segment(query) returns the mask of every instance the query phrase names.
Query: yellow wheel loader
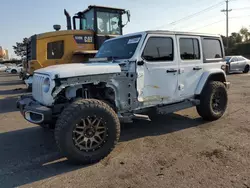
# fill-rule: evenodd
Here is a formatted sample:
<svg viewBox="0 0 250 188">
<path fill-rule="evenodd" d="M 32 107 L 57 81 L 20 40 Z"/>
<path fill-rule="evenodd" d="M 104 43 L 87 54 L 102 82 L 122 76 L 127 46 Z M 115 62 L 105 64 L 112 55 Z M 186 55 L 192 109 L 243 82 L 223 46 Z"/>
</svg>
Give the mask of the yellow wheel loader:
<svg viewBox="0 0 250 188">
<path fill-rule="evenodd" d="M 67 30 L 61 30 L 61 25 L 54 25 L 55 31 L 33 35 L 29 39 L 27 47 L 27 59 L 23 62 L 24 71 L 20 74 L 20 78 L 23 79 L 28 87 L 32 87 L 32 76 L 35 70 L 53 65 L 73 63 L 86 63 L 88 59 L 94 57 L 99 48 L 105 40 L 118 36 L 123 34 L 123 28 L 130 20 L 130 12 L 123 9 L 114 8 L 110 7 L 94 6 L 91 5 L 84 11 L 76 13 L 72 18 L 65 9 L 64 12 L 67 22 Z M 123 24 L 122 17 L 125 13 L 127 16 L 127 20 L 126 24 Z M 73 24 L 71 22 L 72 19 Z"/>
</svg>

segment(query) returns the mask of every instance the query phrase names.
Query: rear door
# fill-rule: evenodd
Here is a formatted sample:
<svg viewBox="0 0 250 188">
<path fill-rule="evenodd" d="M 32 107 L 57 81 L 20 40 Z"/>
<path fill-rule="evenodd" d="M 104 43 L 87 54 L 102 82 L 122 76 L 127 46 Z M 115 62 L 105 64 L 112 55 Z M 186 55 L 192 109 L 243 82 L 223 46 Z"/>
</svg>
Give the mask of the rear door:
<svg viewBox="0 0 250 188">
<path fill-rule="evenodd" d="M 179 67 L 179 87 L 178 85 L 179 94 L 181 98 L 185 98 L 192 97 L 194 94 L 199 81 L 200 81 L 201 76 L 203 73 L 203 58 L 201 44 L 201 38 L 198 36 L 185 36 L 179 35 L 178 37 L 177 35 L 177 40 L 179 53 L 177 59 L 178 57 Z"/>
<path fill-rule="evenodd" d="M 245 67 L 247 62 L 245 58 L 241 56 L 236 57 L 238 58 L 238 65 L 237 63 L 239 71 L 243 71 Z"/>
</svg>

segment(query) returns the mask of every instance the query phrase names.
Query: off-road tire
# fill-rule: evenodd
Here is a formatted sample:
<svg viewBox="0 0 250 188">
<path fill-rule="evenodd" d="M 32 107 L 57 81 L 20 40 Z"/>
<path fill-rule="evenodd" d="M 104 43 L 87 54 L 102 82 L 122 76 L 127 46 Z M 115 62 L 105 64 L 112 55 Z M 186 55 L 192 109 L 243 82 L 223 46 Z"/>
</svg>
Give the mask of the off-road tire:
<svg viewBox="0 0 250 188">
<path fill-rule="evenodd" d="M 243 73 L 248 73 L 249 71 L 249 67 L 250 69 L 249 65 L 246 65 L 244 69 Z"/>
<path fill-rule="evenodd" d="M 230 65 L 227 65 L 226 68 L 226 73 L 227 75 L 230 74 Z"/>
<path fill-rule="evenodd" d="M 16 74 L 17 72 L 18 71 L 14 69 L 12 70 L 11 71 L 12 74 Z"/>
<path fill-rule="evenodd" d="M 89 164 L 94 163 L 99 161 L 108 155 L 113 149 L 117 143 L 119 139 L 120 135 L 120 125 L 119 118 L 111 107 L 107 104 L 101 101 L 93 99 L 80 99 L 72 103 L 66 108 L 64 110 L 58 119 L 55 128 L 55 139 L 58 147 L 62 154 L 68 158 L 71 163 L 80 164 Z M 106 139 L 100 147 L 99 145 L 99 149 L 92 151 L 82 151 L 74 144 L 73 137 L 73 131 L 77 125 L 79 121 L 83 121 L 84 118 L 88 118 L 90 116 L 94 116 L 99 117 L 103 120 L 107 131 Z"/>
<path fill-rule="evenodd" d="M 206 85 L 202 92 L 200 96 L 200 104 L 197 106 L 196 107 L 198 113 L 204 120 L 213 121 L 218 119 L 223 116 L 226 110 L 227 106 L 228 98 L 227 91 L 225 86 L 222 82 L 216 81 L 212 81 L 207 84 Z M 220 94 L 219 106 L 217 111 L 214 110 L 213 105 L 213 100 L 215 100 L 215 97 L 217 92 L 221 93 Z"/>
</svg>

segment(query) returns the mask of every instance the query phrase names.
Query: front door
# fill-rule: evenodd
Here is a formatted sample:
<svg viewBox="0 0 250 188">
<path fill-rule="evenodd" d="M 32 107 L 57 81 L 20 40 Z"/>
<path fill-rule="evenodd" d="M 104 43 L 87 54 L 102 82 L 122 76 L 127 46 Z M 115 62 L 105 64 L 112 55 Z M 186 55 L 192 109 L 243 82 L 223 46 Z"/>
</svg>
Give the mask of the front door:
<svg viewBox="0 0 250 188">
<path fill-rule="evenodd" d="M 179 96 L 183 99 L 188 98 L 194 96 L 195 91 L 199 81 L 203 73 L 203 60 L 201 44 L 201 38 L 198 36 L 177 36 L 177 42 L 180 54 L 179 54 L 177 58 L 179 62 L 179 92 Z"/>
<path fill-rule="evenodd" d="M 230 62 L 230 71 L 237 71 L 238 69 L 238 61 L 237 57 L 233 57 Z"/>
<path fill-rule="evenodd" d="M 139 96 L 138 101 L 143 102 L 144 106 L 148 106 L 158 104 L 163 104 L 170 103 L 178 99 L 177 95 L 178 79 L 178 65 L 176 44 L 175 35 L 168 35 L 156 36 L 150 33 L 146 38 L 146 39 L 141 49 L 140 55 L 138 59 L 137 70 L 138 75 L 137 82 L 137 88 Z"/>
</svg>

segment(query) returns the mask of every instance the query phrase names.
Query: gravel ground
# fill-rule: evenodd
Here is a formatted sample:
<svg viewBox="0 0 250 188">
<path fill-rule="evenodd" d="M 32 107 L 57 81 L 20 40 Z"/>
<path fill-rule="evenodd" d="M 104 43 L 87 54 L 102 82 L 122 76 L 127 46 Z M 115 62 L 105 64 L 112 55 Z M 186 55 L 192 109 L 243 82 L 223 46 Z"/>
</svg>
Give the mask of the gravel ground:
<svg viewBox="0 0 250 188">
<path fill-rule="evenodd" d="M 162 187 L 213 187 L 227 187 L 246 188 L 250 187 L 250 114 L 250 75 L 240 74 L 229 75 L 228 79 L 232 84 L 229 93 L 229 107 L 224 117 L 214 122 L 204 122 L 197 114 L 195 108 L 193 108 L 163 117 L 156 122 L 143 121 L 123 126 L 119 143 L 111 154 L 99 163 L 87 166 L 75 166 L 68 163 L 66 159 L 61 157 L 57 150 L 53 136 L 53 132 L 41 128 L 25 121 L 15 107 L 15 102 L 18 96 L 26 92 L 22 83 L 17 76 L 0 72 L 0 187 L 75 187 L 90 188 L 94 187 L 109 188 Z"/>
</svg>

